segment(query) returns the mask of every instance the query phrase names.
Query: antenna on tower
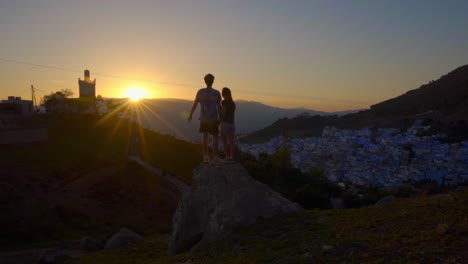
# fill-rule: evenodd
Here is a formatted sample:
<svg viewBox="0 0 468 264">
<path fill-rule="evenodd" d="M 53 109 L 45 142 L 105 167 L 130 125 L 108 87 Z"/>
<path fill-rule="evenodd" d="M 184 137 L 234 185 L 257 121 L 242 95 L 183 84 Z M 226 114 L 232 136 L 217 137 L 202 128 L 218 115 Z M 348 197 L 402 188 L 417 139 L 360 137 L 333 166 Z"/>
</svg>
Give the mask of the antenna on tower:
<svg viewBox="0 0 468 264">
<path fill-rule="evenodd" d="M 35 94 L 35 89 L 33 85 L 31 85 L 31 92 L 32 96 L 33 108 L 34 112 L 37 112 L 38 111 L 36 99 Z"/>
</svg>

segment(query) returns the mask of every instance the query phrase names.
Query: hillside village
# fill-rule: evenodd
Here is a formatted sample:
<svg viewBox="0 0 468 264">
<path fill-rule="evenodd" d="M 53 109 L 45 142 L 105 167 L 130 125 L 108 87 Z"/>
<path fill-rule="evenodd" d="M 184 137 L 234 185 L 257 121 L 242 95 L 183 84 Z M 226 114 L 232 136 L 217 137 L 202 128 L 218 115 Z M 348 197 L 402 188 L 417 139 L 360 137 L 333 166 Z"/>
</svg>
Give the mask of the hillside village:
<svg viewBox="0 0 468 264">
<path fill-rule="evenodd" d="M 439 134 L 428 136 L 418 136 L 423 132 L 428 130 L 431 126 L 424 126 L 421 121 L 417 121 L 406 131 L 399 131 L 393 128 L 381 128 L 374 131 L 370 129 L 352 130 L 341 130 L 331 127 L 325 127 L 322 137 L 317 137 L 286 139 L 281 136 L 273 138 L 269 142 L 254 145 L 240 144 L 240 149 L 257 157 L 262 153 L 272 154 L 285 143 L 290 150 L 293 165 L 304 172 L 308 171 L 313 168 L 322 168 L 329 179 L 336 182 L 349 183 L 360 186 L 369 185 L 380 187 L 393 187 L 401 184 L 428 180 L 432 180 L 443 186 L 451 186 L 468 182 L 468 141 L 464 141 L 450 144 L 441 142 L 445 135 Z"/>
</svg>

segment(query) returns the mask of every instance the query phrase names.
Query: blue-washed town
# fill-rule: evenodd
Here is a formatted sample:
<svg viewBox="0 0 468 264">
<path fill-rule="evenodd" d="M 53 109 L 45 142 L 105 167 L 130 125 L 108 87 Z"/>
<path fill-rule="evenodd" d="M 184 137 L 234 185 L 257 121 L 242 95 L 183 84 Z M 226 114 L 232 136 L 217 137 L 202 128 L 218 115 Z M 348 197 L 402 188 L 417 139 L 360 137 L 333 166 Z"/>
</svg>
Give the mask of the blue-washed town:
<svg viewBox="0 0 468 264">
<path fill-rule="evenodd" d="M 291 161 L 294 166 L 304 172 L 314 168 L 322 169 L 327 177 L 334 182 L 349 183 L 355 185 L 372 185 L 378 187 L 394 187 L 402 184 L 428 180 L 432 180 L 443 186 L 452 186 L 464 183 L 468 180 L 468 141 L 453 143 L 443 143 L 446 135 L 442 134 L 427 136 L 420 136 L 420 133 L 428 130 L 431 126 L 424 126 L 421 121 L 417 121 L 410 128 L 405 131 L 393 128 L 381 128 L 374 131 L 370 129 L 353 130 L 342 130 L 331 127 L 325 127 L 321 137 L 296 138 L 286 139 L 282 136 L 276 137 L 265 143 L 252 145 L 240 144 L 241 150 L 258 158 L 260 153 L 273 154 L 280 146 L 287 144 L 291 152 Z"/>
</svg>

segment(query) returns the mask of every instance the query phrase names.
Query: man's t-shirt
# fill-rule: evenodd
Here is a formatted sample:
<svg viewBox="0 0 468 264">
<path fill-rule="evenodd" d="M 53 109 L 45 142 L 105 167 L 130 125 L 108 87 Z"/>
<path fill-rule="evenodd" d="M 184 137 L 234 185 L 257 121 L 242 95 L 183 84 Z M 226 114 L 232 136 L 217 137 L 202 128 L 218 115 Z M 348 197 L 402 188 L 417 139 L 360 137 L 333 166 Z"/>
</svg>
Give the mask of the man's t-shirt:
<svg viewBox="0 0 468 264">
<path fill-rule="evenodd" d="M 218 106 L 221 100 L 220 92 L 215 89 L 211 88 L 201 88 L 197 93 L 195 101 L 201 105 L 200 118 L 201 121 L 218 121 L 219 119 Z"/>
</svg>

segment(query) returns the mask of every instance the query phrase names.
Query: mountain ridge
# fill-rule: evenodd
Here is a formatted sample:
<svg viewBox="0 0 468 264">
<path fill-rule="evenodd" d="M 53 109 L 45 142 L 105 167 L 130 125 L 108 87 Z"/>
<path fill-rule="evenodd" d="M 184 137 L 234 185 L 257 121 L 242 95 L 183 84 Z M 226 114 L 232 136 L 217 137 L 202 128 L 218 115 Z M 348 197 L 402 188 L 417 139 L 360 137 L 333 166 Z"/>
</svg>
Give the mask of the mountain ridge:
<svg viewBox="0 0 468 264">
<path fill-rule="evenodd" d="M 199 141 L 200 137 L 198 130 L 199 125 L 197 120 L 200 112 L 199 105 L 194 113 L 194 119 L 191 123 L 186 121 L 190 110 L 193 104 L 193 101 L 183 99 L 171 98 L 156 98 L 154 99 L 144 99 L 138 104 L 143 107 L 139 107 L 141 116 L 140 121 L 144 127 L 188 141 Z M 267 126 L 281 118 L 291 118 L 300 115 L 341 115 L 350 111 L 340 112 L 325 112 L 301 108 L 282 108 L 271 106 L 258 102 L 239 99 L 234 101 L 237 103 L 235 120 L 236 124 L 236 132 L 240 134 L 247 134 Z M 359 110 L 349 110 L 353 112 Z"/>
<path fill-rule="evenodd" d="M 466 115 L 468 106 L 468 64 L 460 67 L 442 76 L 437 80 L 422 85 L 418 88 L 410 90 L 403 94 L 397 97 L 389 99 L 371 106 L 371 109 L 378 114 L 417 114 L 429 111 L 439 111 L 453 119 L 467 118 L 467 116 L 461 116 L 456 114 L 461 110 Z"/>
<path fill-rule="evenodd" d="M 258 143 L 267 141 L 272 138 L 284 134 L 295 137 L 320 136 L 324 127 L 331 126 L 341 129 L 361 129 L 367 127 L 379 127 L 408 128 L 414 120 L 422 119 L 431 120 L 437 123 L 439 127 L 444 127 L 466 130 L 466 124 L 468 120 L 468 65 L 464 65 L 442 76 L 438 79 L 422 85 L 418 88 L 411 90 L 397 97 L 372 105 L 370 109 L 344 115 L 340 117 L 332 116 L 323 117 L 319 116 L 309 117 L 303 116 L 279 119 L 269 126 L 253 132 L 241 139 L 245 143 Z"/>
</svg>

